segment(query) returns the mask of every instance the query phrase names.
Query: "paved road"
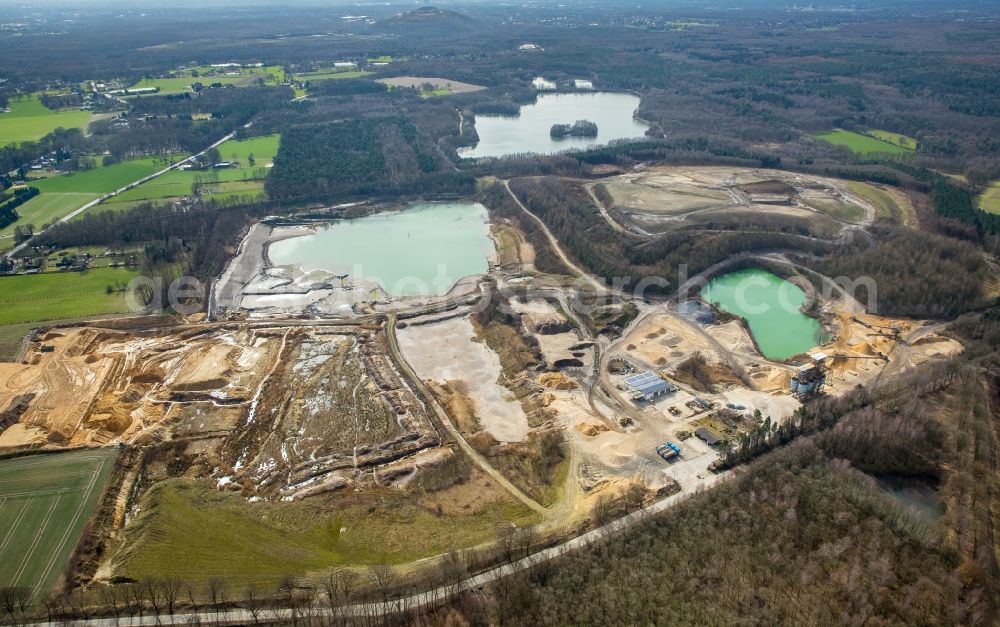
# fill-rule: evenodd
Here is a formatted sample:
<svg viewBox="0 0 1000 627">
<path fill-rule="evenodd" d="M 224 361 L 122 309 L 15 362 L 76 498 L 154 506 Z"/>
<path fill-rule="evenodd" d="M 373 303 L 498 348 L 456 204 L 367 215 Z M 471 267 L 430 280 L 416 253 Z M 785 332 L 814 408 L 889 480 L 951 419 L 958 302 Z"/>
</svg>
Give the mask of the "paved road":
<svg viewBox="0 0 1000 627">
<path fill-rule="evenodd" d="M 56 224 L 68 222 L 89 209 L 111 198 L 171 171 L 203 155 L 208 151 L 235 137 L 235 132 L 227 135 L 200 152 L 186 158 L 145 177 L 132 182 L 125 186 L 102 196 L 81 206 L 48 227 L 36 232 L 35 235 L 40 235 Z M 6 254 L 12 258 L 30 242 L 30 238 L 14 247 Z M 248 128 L 252 123 L 248 123 L 242 128 Z"/>
</svg>

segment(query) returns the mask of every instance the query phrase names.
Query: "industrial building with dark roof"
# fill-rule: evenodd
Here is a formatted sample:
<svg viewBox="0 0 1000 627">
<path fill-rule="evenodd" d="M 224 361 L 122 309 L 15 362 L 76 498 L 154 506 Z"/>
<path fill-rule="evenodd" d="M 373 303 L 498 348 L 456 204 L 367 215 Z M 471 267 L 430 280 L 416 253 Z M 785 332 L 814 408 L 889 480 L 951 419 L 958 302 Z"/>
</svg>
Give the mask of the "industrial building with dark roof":
<svg viewBox="0 0 1000 627">
<path fill-rule="evenodd" d="M 722 439 L 712 431 L 702 426 L 695 431 L 695 435 L 709 445 L 713 446 L 721 443 Z"/>
<path fill-rule="evenodd" d="M 649 401 L 655 398 L 671 392 L 676 391 L 675 387 L 655 373 L 650 371 L 640 373 L 630 376 L 625 379 L 626 386 L 631 393 L 634 400 L 640 400 Z"/>
</svg>

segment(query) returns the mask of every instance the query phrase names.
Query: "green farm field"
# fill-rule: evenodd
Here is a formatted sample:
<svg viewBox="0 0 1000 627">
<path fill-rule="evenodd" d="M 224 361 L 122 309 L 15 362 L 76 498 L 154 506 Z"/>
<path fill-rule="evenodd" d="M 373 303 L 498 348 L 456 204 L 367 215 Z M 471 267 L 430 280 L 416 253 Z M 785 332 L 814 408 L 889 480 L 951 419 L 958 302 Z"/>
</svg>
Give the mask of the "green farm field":
<svg viewBox="0 0 1000 627">
<path fill-rule="evenodd" d="M 138 189 L 127 192 L 99 205 L 99 210 L 126 211 L 146 203 L 159 204 L 190 195 L 196 179 L 191 172 L 177 172 L 169 173 L 152 181 Z M 203 173 L 199 184 L 201 196 L 221 201 L 236 198 L 255 201 L 265 197 L 263 180 L 232 180 L 234 176 L 226 174 L 240 170 L 225 171 L 216 172 L 217 178 Z"/>
<path fill-rule="evenodd" d="M 9 100 L 10 112 L 0 114 L 0 147 L 39 139 L 57 128 L 84 128 L 90 119 L 92 113 L 85 111 L 67 111 L 55 112 L 45 107 L 36 95 Z"/>
<path fill-rule="evenodd" d="M 243 75 L 266 74 L 271 74 L 280 82 L 285 80 L 286 76 L 283 66 L 276 65 L 257 67 L 233 68 L 225 69 L 202 65 L 184 70 L 178 70 L 175 74 L 179 76 L 185 75 L 188 76 L 194 71 L 198 72 L 201 78 L 215 78 L 208 75 L 214 72 L 223 71 L 232 71 L 239 70 Z"/>
<path fill-rule="evenodd" d="M 124 161 L 107 166 L 99 166 L 93 169 L 70 174 L 54 176 L 34 181 L 29 184 L 36 187 L 43 193 L 86 193 L 105 194 L 121 188 L 141 178 L 162 169 L 179 160 L 177 155 L 150 157 Z"/>
<path fill-rule="evenodd" d="M 996 214 L 1000 214 L 1000 181 L 994 181 L 977 199 L 977 204 L 980 209 L 986 212 Z"/>
<path fill-rule="evenodd" d="M 869 136 L 841 129 L 813 135 L 818 139 L 836 145 L 846 146 L 856 154 L 863 156 L 868 156 L 874 154 L 889 154 L 896 155 L 912 153 L 912 149 Z"/>
<path fill-rule="evenodd" d="M 221 170 L 201 171 L 174 170 L 114 197 L 108 208 L 125 208 L 133 206 L 140 201 L 160 200 L 190 195 L 196 181 L 211 186 L 218 184 L 252 181 L 256 184 L 252 186 L 235 187 L 232 191 L 244 194 L 259 194 L 263 192 L 263 186 L 260 180 L 260 171 L 270 167 L 277 152 L 280 141 L 280 134 L 274 134 L 243 140 L 229 140 L 218 147 L 222 159 L 238 161 L 242 167 Z M 255 166 L 249 166 L 248 158 L 251 153 L 255 158 Z"/>
<path fill-rule="evenodd" d="M 29 323 L 21 323 L 23 324 L 0 325 L 0 362 L 7 361 L 14 361 L 17 356 L 24 338 L 36 325 Z"/>
<path fill-rule="evenodd" d="M 0 251 L 13 247 L 13 239 L 9 237 L 17 226 L 32 224 L 38 229 L 65 216 L 87 203 L 164 168 L 179 159 L 175 156 L 161 156 L 130 160 L 107 166 L 99 166 L 94 169 L 65 175 L 59 175 L 30 181 L 29 185 L 38 188 L 42 193 L 18 208 L 19 220 L 0 231 Z"/>
<path fill-rule="evenodd" d="M 77 272 L 52 272 L 30 275 L 0 276 L 0 325 L 67 319 L 124 312 L 128 310 L 124 292 L 117 289 L 128 284 L 138 274 L 135 270 L 120 268 L 98 268 Z M 105 291 L 109 285 L 117 290 L 109 294 Z"/>
<path fill-rule="evenodd" d="M 342 70 L 331 69 L 325 70 L 296 74 L 295 79 L 303 82 L 310 81 L 316 81 L 332 79 L 358 78 L 370 75 L 372 72 L 356 70 Z"/>
<path fill-rule="evenodd" d="M 64 570 L 100 497 L 104 491 L 118 453 L 116 449 L 100 449 L 23 457 L 0 461 L 0 587 L 29 587 L 36 599 L 48 593 Z"/>
<path fill-rule="evenodd" d="M 130 210 L 138 206 L 151 202 L 150 200 L 142 200 L 120 201 L 115 200 L 116 197 L 104 202 L 94 208 L 94 212 L 110 211 L 114 211 L 118 212 Z M 2 244 L 0 244 L 0 250 L 2 250 Z"/>
<path fill-rule="evenodd" d="M 245 199 L 251 199 L 256 200 L 264 198 L 265 194 L 262 181 L 229 181 L 216 184 L 209 184 L 203 185 L 201 191 L 202 195 L 218 200 Z"/>
<path fill-rule="evenodd" d="M 679 20 L 667 22 L 667 24 L 671 29 L 680 30 L 691 28 L 716 28 L 720 25 L 714 22 L 700 21 L 692 19 L 690 20 Z"/>
<path fill-rule="evenodd" d="M 338 566 L 359 566 L 380 562 L 398 564 L 485 542 L 495 537 L 495 525 L 504 520 L 522 525 L 537 523 L 537 515 L 521 505 L 507 500 L 496 501 L 477 511 L 442 517 L 431 504 L 390 489 L 376 496 L 339 497 L 333 505 L 320 502 L 249 503 L 237 494 L 218 490 L 212 482 L 173 480 L 159 484 L 145 497 L 140 514 L 125 530 L 124 562 L 116 565 L 115 574 L 137 579 L 168 576 L 192 583 L 203 583 L 211 577 L 221 577 L 232 585 L 251 583 L 270 584 L 289 574 L 304 574 Z"/>
<path fill-rule="evenodd" d="M 916 150 L 917 146 L 917 140 L 911 137 L 902 134 L 876 129 L 871 129 L 866 134 L 879 140 L 905 148 L 908 150 Z"/>
<path fill-rule="evenodd" d="M 192 83 L 199 82 L 206 87 L 214 83 L 239 87 L 252 86 L 257 79 L 263 79 L 266 85 L 274 85 L 281 84 L 285 78 L 284 70 L 279 66 L 269 66 L 258 68 L 244 68 L 240 69 L 241 76 L 210 76 L 204 75 L 213 68 L 198 68 L 200 76 L 196 77 L 192 76 L 190 71 L 179 71 L 173 76 L 165 78 L 151 78 L 143 79 L 128 88 L 132 89 L 154 87 L 159 87 L 158 95 L 166 95 L 190 92 Z"/>
<path fill-rule="evenodd" d="M 16 226 L 32 224 L 38 229 L 61 218 L 83 205 L 98 198 L 102 194 L 81 192 L 83 193 L 63 193 L 41 194 L 37 196 L 17 209 L 21 217 L 19 221 L 1 230 L 0 235 L 12 234 Z M 0 251 L 5 246 L 0 242 Z"/>
</svg>

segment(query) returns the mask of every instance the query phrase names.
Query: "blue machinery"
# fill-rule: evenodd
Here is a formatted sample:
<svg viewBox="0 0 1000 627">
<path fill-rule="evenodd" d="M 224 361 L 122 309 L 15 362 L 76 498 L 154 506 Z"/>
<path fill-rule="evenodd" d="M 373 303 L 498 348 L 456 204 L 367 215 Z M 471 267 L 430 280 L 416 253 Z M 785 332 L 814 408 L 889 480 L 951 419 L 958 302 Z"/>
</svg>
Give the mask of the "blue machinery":
<svg viewBox="0 0 1000 627">
<path fill-rule="evenodd" d="M 669 441 L 663 444 L 662 444 L 655 449 L 658 454 L 665 460 L 671 460 L 680 456 L 681 452 L 681 448 L 677 445 Z"/>
<path fill-rule="evenodd" d="M 827 371 L 825 364 L 827 354 L 819 352 L 810 356 L 811 362 L 799 367 L 797 373 L 791 378 L 790 390 L 792 394 L 801 397 L 807 397 L 819 393 L 825 382 Z"/>
</svg>

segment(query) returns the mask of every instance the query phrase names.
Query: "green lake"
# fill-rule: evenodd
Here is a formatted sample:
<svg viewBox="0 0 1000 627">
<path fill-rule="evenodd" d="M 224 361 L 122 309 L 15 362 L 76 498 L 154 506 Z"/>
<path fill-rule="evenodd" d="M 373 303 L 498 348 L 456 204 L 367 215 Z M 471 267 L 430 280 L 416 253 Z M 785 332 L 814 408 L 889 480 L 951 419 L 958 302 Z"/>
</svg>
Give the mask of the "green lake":
<svg viewBox="0 0 1000 627">
<path fill-rule="evenodd" d="M 726 274 L 711 280 L 701 293 L 703 299 L 715 305 L 724 311 L 744 318 L 762 354 L 769 359 L 782 360 L 807 351 L 825 340 L 825 333 L 817 320 L 803 313 L 799 309 L 805 301 L 807 295 L 796 285 L 762 269 L 745 269 Z"/>
<path fill-rule="evenodd" d="M 425 296 L 446 294 L 461 278 L 488 272 L 488 260 L 496 251 L 489 230 L 488 214 L 485 207 L 477 203 L 423 203 L 398 211 L 380 213 L 360 218 L 338 221 L 319 228 L 314 234 L 277 241 L 269 245 L 268 256 L 274 265 L 299 265 L 303 271 L 321 270 L 376 282 L 392 296 Z"/>
</svg>

